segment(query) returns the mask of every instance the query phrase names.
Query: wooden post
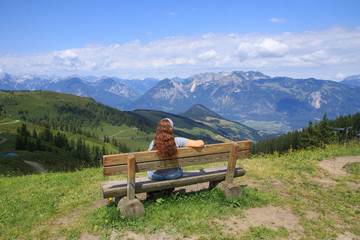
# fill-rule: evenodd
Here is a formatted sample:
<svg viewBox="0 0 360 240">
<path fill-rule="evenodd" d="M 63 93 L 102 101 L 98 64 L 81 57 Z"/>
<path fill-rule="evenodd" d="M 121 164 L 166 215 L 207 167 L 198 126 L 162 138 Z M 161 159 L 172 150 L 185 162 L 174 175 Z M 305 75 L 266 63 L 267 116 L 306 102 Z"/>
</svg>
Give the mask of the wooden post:
<svg viewBox="0 0 360 240">
<path fill-rule="evenodd" d="M 230 157 L 228 163 L 227 172 L 226 176 L 225 181 L 229 183 L 232 183 L 233 181 L 235 170 L 237 157 L 238 155 L 239 145 L 237 144 L 233 144 L 233 146 L 230 152 Z"/>
<path fill-rule="evenodd" d="M 135 198 L 135 163 L 136 165 L 135 157 L 133 154 L 129 154 L 128 157 L 127 165 L 128 169 L 128 175 L 127 192 L 127 199 L 130 200 Z"/>
</svg>

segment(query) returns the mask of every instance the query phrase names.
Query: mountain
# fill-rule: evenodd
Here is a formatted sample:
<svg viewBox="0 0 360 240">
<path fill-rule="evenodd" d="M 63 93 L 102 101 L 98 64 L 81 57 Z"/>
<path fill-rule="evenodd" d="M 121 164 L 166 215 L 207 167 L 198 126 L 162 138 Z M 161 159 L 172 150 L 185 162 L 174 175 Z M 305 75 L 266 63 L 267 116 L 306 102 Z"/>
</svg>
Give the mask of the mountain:
<svg viewBox="0 0 360 240">
<path fill-rule="evenodd" d="M 159 81 L 152 78 L 148 78 L 144 80 L 127 80 L 116 78 L 103 77 L 99 78 L 90 76 L 84 77 L 70 77 L 63 79 L 55 77 L 50 78 L 24 74 L 22 75 L 15 75 L 4 73 L 0 74 L 0 89 L 7 90 L 31 90 L 29 91 L 40 90 L 54 91 L 56 92 L 73 94 L 78 96 L 87 97 L 91 97 L 97 101 L 112 107 L 122 108 L 123 103 L 134 100 L 155 85 Z"/>
<path fill-rule="evenodd" d="M 158 79 L 152 78 L 146 78 L 143 80 L 134 79 L 128 80 L 124 80 L 120 79 L 118 80 L 119 82 L 124 84 L 130 88 L 136 95 L 136 96 L 140 96 L 157 84 L 159 81 Z"/>
<path fill-rule="evenodd" d="M 354 76 L 350 76 L 346 78 L 342 81 L 341 82 L 341 83 L 350 85 L 359 86 L 360 86 L 360 75 L 352 75 Z"/>
<path fill-rule="evenodd" d="M 169 79 L 166 79 L 161 81 L 155 86 L 141 96 L 133 102 L 125 105 L 125 109 L 130 109 L 128 110 L 137 109 L 147 109 L 160 110 L 168 112 L 177 113 L 185 110 L 189 108 L 194 102 L 189 96 L 183 84 Z"/>
<path fill-rule="evenodd" d="M 202 121 L 208 119 L 206 118 L 218 119 L 222 120 L 225 119 L 218 114 L 210 110 L 204 106 L 199 104 L 196 104 L 192 106 L 184 113 L 179 114 L 182 116 L 184 116 L 190 118 L 190 119 Z"/>
<path fill-rule="evenodd" d="M 176 113 L 184 112 L 194 104 L 200 104 L 228 119 L 241 122 L 248 121 L 255 121 L 260 122 L 265 121 L 280 122 L 293 128 L 300 128 L 307 125 L 310 120 L 322 119 L 323 113 L 327 113 L 329 118 L 335 118 L 340 115 L 352 114 L 360 111 L 360 87 L 347 85 L 331 81 L 312 79 L 296 79 L 284 77 L 278 77 L 272 78 L 259 72 L 244 72 L 237 71 L 229 73 L 205 73 L 192 76 L 182 82 L 178 82 L 168 79 L 163 80 L 132 103 L 125 105 L 125 109 L 151 109 Z"/>
<path fill-rule="evenodd" d="M 0 74 L 0 89 L 11 90 L 48 90 L 92 98 L 97 101 L 118 109 L 130 111 L 137 109 L 149 109 L 174 113 L 185 113 L 193 104 L 200 104 L 223 117 L 232 121 L 236 121 L 257 129 L 284 132 L 306 126 L 310 120 L 318 121 L 326 112 L 330 120 L 342 115 L 353 114 L 360 111 L 360 86 L 355 86 L 359 83 L 358 76 L 349 77 L 342 82 L 338 82 L 313 79 L 296 79 L 285 77 L 270 77 L 258 72 L 249 72 L 235 71 L 228 73 L 224 72 L 216 73 L 203 73 L 184 78 L 165 79 L 161 81 L 151 78 L 143 80 L 129 80 L 105 77 L 98 78 L 89 76 L 85 78 L 77 77 L 61 78 L 29 75 L 13 75 L 4 73 Z"/>
<path fill-rule="evenodd" d="M 251 139 L 255 141 L 262 140 L 266 138 L 272 137 L 275 135 L 265 135 L 254 129 L 234 121 L 229 120 L 224 118 L 218 114 L 199 104 L 196 104 L 191 107 L 185 112 L 178 115 L 186 117 L 195 121 L 203 124 L 219 131 L 221 133 L 217 136 L 224 141 L 228 140 L 233 141 L 237 141 Z"/>
</svg>

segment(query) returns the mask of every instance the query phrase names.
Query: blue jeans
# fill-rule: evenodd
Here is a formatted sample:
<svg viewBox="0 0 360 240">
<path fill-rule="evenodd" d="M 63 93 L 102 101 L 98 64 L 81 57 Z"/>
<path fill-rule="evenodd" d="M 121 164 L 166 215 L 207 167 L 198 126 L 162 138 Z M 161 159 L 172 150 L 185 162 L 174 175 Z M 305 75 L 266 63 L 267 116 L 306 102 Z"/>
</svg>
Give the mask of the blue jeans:
<svg viewBox="0 0 360 240">
<path fill-rule="evenodd" d="M 164 180 L 168 180 L 180 178 L 182 175 L 183 169 L 184 168 L 180 167 L 176 170 L 176 172 L 169 174 L 162 174 L 157 172 L 159 171 L 148 171 L 148 177 L 152 180 L 159 181 Z"/>
</svg>

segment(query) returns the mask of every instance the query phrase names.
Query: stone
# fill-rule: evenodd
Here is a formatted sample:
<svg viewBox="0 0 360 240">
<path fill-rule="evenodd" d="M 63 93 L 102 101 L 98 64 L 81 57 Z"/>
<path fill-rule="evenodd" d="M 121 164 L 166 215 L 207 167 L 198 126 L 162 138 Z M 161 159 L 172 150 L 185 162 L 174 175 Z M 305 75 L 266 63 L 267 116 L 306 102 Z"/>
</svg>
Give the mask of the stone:
<svg viewBox="0 0 360 240">
<path fill-rule="evenodd" d="M 233 182 L 231 183 L 223 181 L 224 182 L 219 183 L 218 185 L 221 191 L 223 191 L 226 197 L 229 198 L 236 198 L 241 197 L 242 193 L 242 190 L 240 185 L 236 183 Z"/>
<path fill-rule="evenodd" d="M 129 200 L 125 197 L 121 199 L 118 204 L 118 208 L 121 214 L 125 217 L 136 217 L 145 214 L 145 209 L 143 205 L 137 198 Z"/>
</svg>

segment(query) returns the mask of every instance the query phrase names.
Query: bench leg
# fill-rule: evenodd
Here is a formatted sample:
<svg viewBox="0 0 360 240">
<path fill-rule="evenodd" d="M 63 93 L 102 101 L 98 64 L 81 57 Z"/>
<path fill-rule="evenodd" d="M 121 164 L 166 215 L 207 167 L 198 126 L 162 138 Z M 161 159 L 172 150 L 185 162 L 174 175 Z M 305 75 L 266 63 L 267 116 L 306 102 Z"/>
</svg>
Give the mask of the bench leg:
<svg viewBox="0 0 360 240">
<path fill-rule="evenodd" d="M 145 210 L 143 204 L 137 198 L 131 199 L 130 200 L 126 197 L 123 197 L 118 203 L 118 208 L 121 214 L 125 217 L 136 217 L 144 214 L 145 212 Z"/>
<path fill-rule="evenodd" d="M 233 182 L 231 183 L 224 181 L 220 183 L 219 182 L 219 187 L 224 193 L 227 199 L 228 198 L 234 198 L 241 197 L 242 193 L 242 190 L 239 184 Z"/>
</svg>

